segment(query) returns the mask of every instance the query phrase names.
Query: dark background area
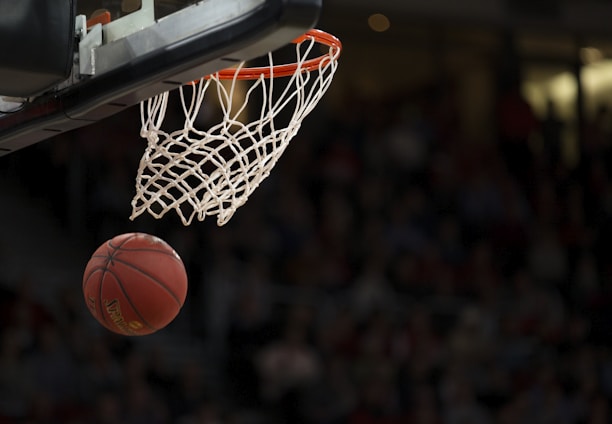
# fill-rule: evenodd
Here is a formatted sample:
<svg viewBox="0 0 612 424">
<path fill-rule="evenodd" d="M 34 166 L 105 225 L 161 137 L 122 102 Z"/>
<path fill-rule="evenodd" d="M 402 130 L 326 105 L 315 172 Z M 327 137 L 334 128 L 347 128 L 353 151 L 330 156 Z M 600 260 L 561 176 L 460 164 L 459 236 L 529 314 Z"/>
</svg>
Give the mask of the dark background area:
<svg viewBox="0 0 612 424">
<path fill-rule="evenodd" d="M 175 217 L 128 219 L 138 161 L 144 148 L 137 109 L 0 158 L 0 288 L 0 423 L 5 423 L 354 424 L 511 424 L 518 423 L 595 424 L 612 422 L 612 304 L 610 256 L 612 249 L 612 130 L 607 61 L 612 52 L 607 26 L 612 10 L 604 1 L 384 1 L 326 0 L 319 27 L 337 35 L 345 46 L 335 83 L 287 149 L 274 171 L 227 225 L 218 228 L 213 218 L 184 228 Z M 122 338 L 103 330 L 87 312 L 81 296 L 81 274 L 92 251 L 107 238 L 128 231 L 147 231 L 166 239 L 184 259 L 190 278 L 188 301 L 176 321 L 153 337 Z M 386 15 L 390 26 L 382 32 L 372 30 L 367 21 L 375 12 Z"/>
</svg>

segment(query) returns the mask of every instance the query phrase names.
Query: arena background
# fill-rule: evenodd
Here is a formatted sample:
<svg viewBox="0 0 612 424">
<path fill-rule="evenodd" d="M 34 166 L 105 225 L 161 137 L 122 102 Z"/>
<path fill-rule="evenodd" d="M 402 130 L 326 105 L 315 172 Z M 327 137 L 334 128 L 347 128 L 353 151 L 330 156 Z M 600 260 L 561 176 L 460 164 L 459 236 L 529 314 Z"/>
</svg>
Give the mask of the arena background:
<svg viewBox="0 0 612 424">
<path fill-rule="evenodd" d="M 285 153 L 273 174 L 222 229 L 212 219 L 186 228 L 173 218 L 128 220 L 135 174 L 144 143 L 138 136 L 139 117 L 136 109 L 0 158 L 0 288 L 0 424 L 8 423 L 160 423 L 421 424 L 610 423 L 612 390 L 611 309 L 612 126 L 611 7 L 606 1 L 443 0 L 405 1 L 326 0 L 319 27 L 337 35 L 345 46 L 335 84 Z M 81 275 L 89 256 L 100 242 L 126 231 L 147 231 L 165 238 L 180 253 L 188 268 L 191 283 L 187 305 L 174 323 L 153 337 L 121 338 L 102 329 L 86 311 L 81 294 Z"/>
</svg>

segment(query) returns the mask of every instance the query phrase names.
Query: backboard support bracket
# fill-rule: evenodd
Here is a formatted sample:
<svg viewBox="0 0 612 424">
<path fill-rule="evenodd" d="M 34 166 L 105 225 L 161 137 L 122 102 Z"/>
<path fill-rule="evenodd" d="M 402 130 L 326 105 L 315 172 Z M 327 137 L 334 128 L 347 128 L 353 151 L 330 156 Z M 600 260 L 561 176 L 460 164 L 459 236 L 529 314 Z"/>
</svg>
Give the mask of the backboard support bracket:
<svg viewBox="0 0 612 424">
<path fill-rule="evenodd" d="M 81 46 L 88 51 L 75 53 L 79 66 L 72 76 L 52 90 L 25 102 L 21 109 L 7 114 L 0 114 L 0 157 L 57 135 L 104 119 L 142 101 L 186 83 L 230 66 L 237 61 L 250 60 L 282 47 L 312 28 L 317 22 L 321 7 L 321 0 L 204 0 L 160 19 L 132 30 L 115 39 L 107 40 L 102 26 L 102 43 L 96 33 Z M 98 31 L 95 26 L 88 30 L 88 34 Z"/>
<path fill-rule="evenodd" d="M 77 33 L 83 34 L 78 46 L 79 50 L 78 58 L 79 76 L 91 76 L 95 75 L 96 69 L 95 50 L 102 45 L 103 39 L 102 24 L 97 24 L 88 29 L 83 19 L 78 21 L 77 28 Z M 85 26 L 81 27 L 84 22 Z"/>
</svg>

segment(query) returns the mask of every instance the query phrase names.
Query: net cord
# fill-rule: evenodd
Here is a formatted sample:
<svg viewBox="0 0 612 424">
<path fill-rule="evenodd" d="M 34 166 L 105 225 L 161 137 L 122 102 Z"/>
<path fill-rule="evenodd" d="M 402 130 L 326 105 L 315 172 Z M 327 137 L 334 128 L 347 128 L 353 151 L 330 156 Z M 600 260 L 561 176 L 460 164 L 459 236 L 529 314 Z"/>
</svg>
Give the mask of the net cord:
<svg viewBox="0 0 612 424">
<path fill-rule="evenodd" d="M 268 175 L 300 128 L 302 120 L 312 111 L 329 87 L 338 65 L 337 59 L 340 51 L 332 47 L 320 62 L 316 71 L 301 69 L 316 44 L 314 38 L 306 38 L 306 42 L 296 43 L 296 69 L 282 91 L 274 98 L 274 62 L 272 53 L 268 54 L 270 78 L 260 75 L 247 90 L 242 104 L 236 106 L 234 102 L 238 77 L 245 63 L 237 67 L 228 87 L 223 84 L 218 73 L 179 88 L 180 102 L 185 118 L 183 128 L 168 133 L 161 129 L 169 104 L 169 91 L 141 103 L 141 135 L 148 143 L 139 165 L 135 195 L 132 201 L 132 220 L 146 211 L 158 219 L 174 209 L 184 225 L 190 225 L 194 219 L 202 221 L 208 216 L 217 214 L 217 225 L 224 225 Z M 223 120 L 204 131 L 196 127 L 197 119 L 211 85 L 215 85 Z M 248 123 L 241 122 L 240 117 L 245 114 L 250 100 L 258 88 L 261 96 L 261 106 L 258 118 Z M 276 122 L 278 115 L 292 104 L 293 108 L 288 124 L 279 128 Z"/>
</svg>

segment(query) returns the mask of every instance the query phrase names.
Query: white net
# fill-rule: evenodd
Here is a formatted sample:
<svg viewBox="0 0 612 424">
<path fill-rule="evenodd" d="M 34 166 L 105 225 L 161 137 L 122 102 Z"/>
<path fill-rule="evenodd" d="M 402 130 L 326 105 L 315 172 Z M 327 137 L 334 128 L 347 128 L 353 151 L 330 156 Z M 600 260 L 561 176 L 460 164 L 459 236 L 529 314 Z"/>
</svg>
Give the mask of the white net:
<svg viewBox="0 0 612 424">
<path fill-rule="evenodd" d="M 202 222 L 207 216 L 216 215 L 218 226 L 226 224 L 240 206 L 245 204 L 253 192 L 270 173 L 290 141 L 297 133 L 303 120 L 315 107 L 330 85 L 338 64 L 339 48 L 330 46 L 315 69 L 309 70 L 313 48 L 318 44 L 313 37 L 307 37 L 295 46 L 297 68 L 290 76 L 281 78 L 274 74 L 280 69 L 274 66 L 272 54 L 268 54 L 269 67 L 259 68 L 270 72 L 269 78 L 262 74 L 246 83 L 251 84 L 241 102 L 237 104 L 238 75 L 246 69 L 242 63 L 233 73 L 234 77 L 224 83 L 219 73 L 203 78 L 197 83 L 185 85 L 178 90 L 185 118 L 183 128 L 168 132 L 161 129 L 168 106 L 169 91 L 141 103 L 142 137 L 147 139 L 147 147 L 141 159 L 136 180 L 136 193 L 132 201 L 132 220 L 146 211 L 157 219 L 174 209 L 185 226 L 191 224 L 194 218 Z M 207 94 L 217 97 L 222 117 L 221 121 L 205 130 L 196 128 L 196 122 L 202 107 L 213 107 L 205 99 Z M 256 116 L 245 118 L 254 109 Z"/>
</svg>

